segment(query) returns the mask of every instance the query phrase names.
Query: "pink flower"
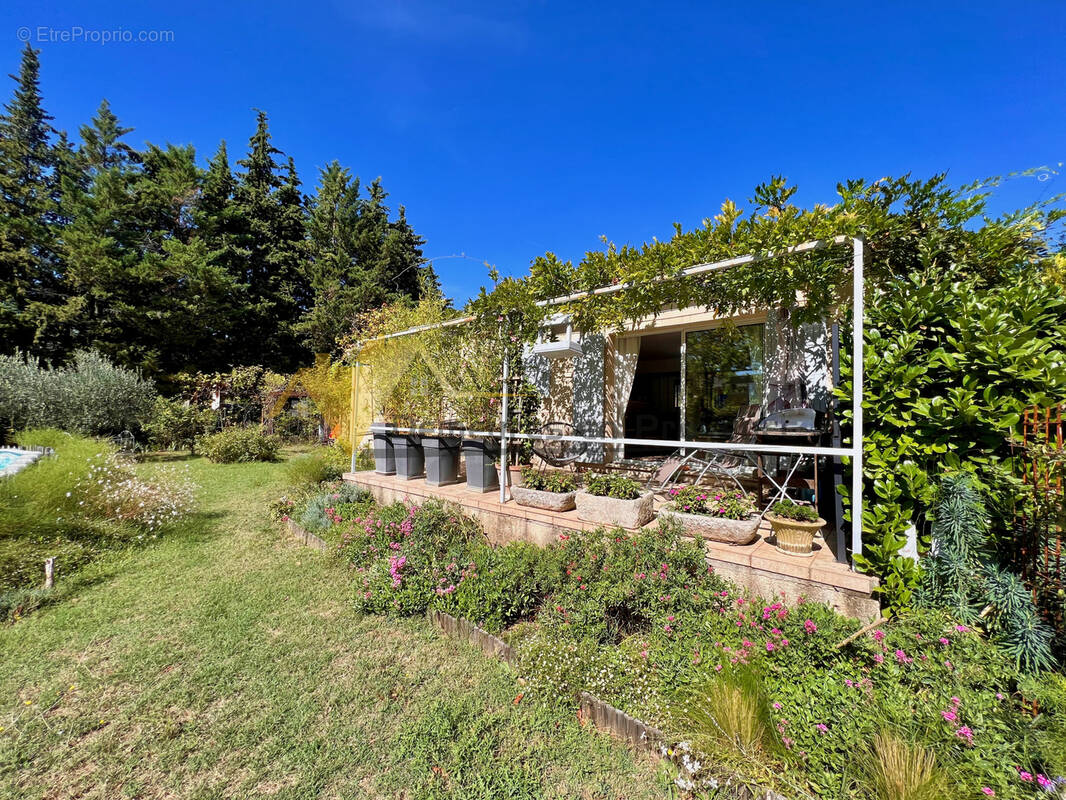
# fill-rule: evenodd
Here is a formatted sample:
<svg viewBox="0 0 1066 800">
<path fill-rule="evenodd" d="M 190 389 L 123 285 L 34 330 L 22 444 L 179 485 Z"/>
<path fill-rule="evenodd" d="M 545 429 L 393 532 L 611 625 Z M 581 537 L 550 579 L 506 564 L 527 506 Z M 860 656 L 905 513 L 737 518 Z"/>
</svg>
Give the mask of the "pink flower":
<svg viewBox="0 0 1066 800">
<path fill-rule="evenodd" d="M 824 735 L 829 731 L 828 727 L 824 724 L 820 723 L 815 726 L 819 733 Z"/>
<path fill-rule="evenodd" d="M 968 632 L 969 628 L 967 626 L 963 625 L 956 625 L 955 630 L 960 633 L 963 633 Z"/>
<path fill-rule="evenodd" d="M 993 797 L 995 796 L 995 791 L 989 787 L 985 786 L 981 790 L 985 795 Z"/>
<path fill-rule="evenodd" d="M 941 712 L 942 717 L 947 721 L 951 722 L 955 722 L 957 719 L 957 714 L 952 710 L 945 710 Z"/>
<path fill-rule="evenodd" d="M 817 630 L 817 626 L 811 619 L 806 619 L 804 623 L 804 628 L 807 634 L 814 634 Z"/>
<path fill-rule="evenodd" d="M 881 630 L 875 630 L 873 633 L 873 637 L 878 643 L 883 642 L 885 637 L 885 633 Z"/>
<path fill-rule="evenodd" d="M 962 725 L 954 732 L 957 737 L 966 739 L 967 743 L 972 745 L 973 737 L 973 732 L 968 726 Z"/>
<path fill-rule="evenodd" d="M 766 648 L 767 652 L 771 652 L 774 650 L 774 646 L 773 642 L 769 641 L 767 641 L 765 647 L 766 645 Z"/>
<path fill-rule="evenodd" d="M 948 646 L 950 644 L 950 640 L 946 638 L 942 637 L 939 639 L 939 643 L 944 646 Z"/>
<path fill-rule="evenodd" d="M 883 655 L 879 653 L 878 653 L 874 655 L 874 659 L 875 663 L 879 664 L 883 663 L 884 659 Z"/>
<path fill-rule="evenodd" d="M 1053 785 L 1052 781 L 1042 774 L 1037 774 L 1037 782 L 1040 787 L 1044 789 L 1050 789 Z"/>
<path fill-rule="evenodd" d="M 957 708 L 961 705 L 961 699 L 956 696 L 953 696 L 949 699 L 952 705 Z"/>
<path fill-rule="evenodd" d="M 773 702 L 772 706 L 774 710 L 781 710 L 782 706 L 783 705 L 779 702 Z"/>
<path fill-rule="evenodd" d="M 1032 782 L 1033 778 L 1032 774 L 1028 772 L 1023 770 L 1019 770 L 1019 778 L 1023 781 L 1028 782 Z"/>
</svg>

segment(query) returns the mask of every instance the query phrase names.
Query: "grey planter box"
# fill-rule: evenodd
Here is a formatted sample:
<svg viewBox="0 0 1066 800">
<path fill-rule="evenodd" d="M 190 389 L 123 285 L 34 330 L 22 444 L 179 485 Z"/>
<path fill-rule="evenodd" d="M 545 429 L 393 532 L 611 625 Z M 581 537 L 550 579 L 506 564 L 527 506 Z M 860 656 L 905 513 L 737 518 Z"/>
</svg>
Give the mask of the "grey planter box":
<svg viewBox="0 0 1066 800">
<path fill-rule="evenodd" d="M 627 500 L 593 495 L 581 490 L 575 496 L 577 515 L 583 520 L 605 525 L 609 525 L 632 529 L 639 528 L 651 521 L 655 515 L 653 505 L 653 493 L 647 492 L 637 499 Z"/>
<path fill-rule="evenodd" d="M 518 505 L 558 512 L 565 512 L 575 508 L 575 498 L 576 492 L 559 493 L 532 489 L 516 486 L 512 486 L 510 491 L 512 497 Z"/>
<path fill-rule="evenodd" d="M 735 520 L 699 514 L 693 514 L 668 508 L 660 511 L 660 519 L 676 520 L 682 527 L 686 535 L 736 545 L 746 545 L 758 538 L 759 517 L 756 515 L 746 520 Z"/>
<path fill-rule="evenodd" d="M 496 461 L 499 451 L 499 446 L 494 440 L 472 439 L 465 439 L 461 442 L 466 464 L 466 478 L 467 488 L 471 491 L 483 493 L 499 489 L 499 479 Z"/>
<path fill-rule="evenodd" d="M 424 453 L 419 436 L 412 434 L 389 434 L 393 446 L 395 461 L 396 475 L 406 480 L 411 480 L 423 477 L 425 473 L 424 458 Z"/>
<path fill-rule="evenodd" d="M 422 438 L 425 460 L 426 484 L 434 486 L 444 486 L 457 483 L 460 457 L 460 439 L 453 437 L 428 436 Z"/>
<path fill-rule="evenodd" d="M 374 432 L 373 437 L 373 447 L 375 463 L 375 472 L 384 475 L 394 475 L 396 471 L 394 452 L 393 445 L 388 433 L 382 432 Z"/>
</svg>

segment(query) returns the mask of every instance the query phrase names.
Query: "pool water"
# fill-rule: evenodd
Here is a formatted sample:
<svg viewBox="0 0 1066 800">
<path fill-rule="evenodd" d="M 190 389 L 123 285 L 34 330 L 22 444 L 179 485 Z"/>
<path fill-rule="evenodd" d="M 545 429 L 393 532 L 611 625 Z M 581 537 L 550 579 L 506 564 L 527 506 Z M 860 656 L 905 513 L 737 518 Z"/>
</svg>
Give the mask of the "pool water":
<svg viewBox="0 0 1066 800">
<path fill-rule="evenodd" d="M 0 449 L 0 471 L 12 463 L 20 456 L 20 452 L 4 449 Z"/>
</svg>

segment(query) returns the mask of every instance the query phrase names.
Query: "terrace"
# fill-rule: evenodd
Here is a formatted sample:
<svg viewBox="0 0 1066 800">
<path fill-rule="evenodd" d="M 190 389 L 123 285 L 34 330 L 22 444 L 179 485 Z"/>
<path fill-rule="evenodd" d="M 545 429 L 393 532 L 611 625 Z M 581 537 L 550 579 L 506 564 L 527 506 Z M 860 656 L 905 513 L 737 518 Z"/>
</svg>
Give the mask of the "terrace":
<svg viewBox="0 0 1066 800">
<path fill-rule="evenodd" d="M 844 479 L 841 458 L 850 459 L 853 512 L 861 516 L 862 369 L 854 376 L 851 409 L 852 441 L 842 438 L 834 390 L 840 381 L 841 337 L 831 309 L 812 309 L 822 322 L 804 327 L 790 323 L 788 308 L 749 308 L 722 315 L 710 308 L 675 302 L 667 291 L 657 312 L 635 316 L 614 332 L 574 331 L 577 305 L 624 299 L 631 286 L 616 284 L 536 302 L 525 324 L 500 314 L 500 341 L 507 326 L 525 331 L 520 352 L 504 346 L 498 358 L 491 351 L 495 337 L 484 333 L 463 340 L 461 329 L 476 322 L 475 317 L 453 318 L 382 331 L 353 348 L 351 435 L 356 448 L 372 433 L 376 446 L 396 447 L 397 475 L 379 463 L 375 472 L 352 470 L 345 479 L 371 490 L 379 501 L 440 499 L 454 502 L 480 520 L 493 542 L 524 540 L 544 545 L 569 532 L 597 526 L 574 511 L 550 511 L 518 504 L 509 491 L 508 466 L 518 448 L 531 450 L 541 468 L 585 472 L 655 472 L 658 465 L 697 456 L 704 468 L 668 474 L 673 484 L 740 485 L 758 502 L 757 531 L 742 545 L 705 537 L 708 563 L 734 581 L 759 595 L 817 599 L 853 616 L 870 618 L 878 614 L 877 579 L 853 571 L 850 555 L 862 552 L 861 531 L 846 523 L 838 489 Z M 850 285 L 855 324 L 851 332 L 851 363 L 862 366 L 863 238 L 840 236 L 793 245 L 776 252 L 739 256 L 685 268 L 673 278 L 681 283 L 706 281 L 742 270 L 740 281 L 801 259 L 835 259 L 843 249 L 850 257 L 839 273 Z M 773 501 L 791 495 L 825 517 L 807 558 L 781 552 L 765 518 Z M 466 464 L 467 485 L 431 475 L 446 441 L 457 463 L 459 439 L 489 452 L 484 464 Z M 761 425 L 783 412 L 819 421 L 819 428 L 770 433 Z M 538 412 L 532 424 L 521 419 L 519 384 L 533 385 Z M 466 387 L 453 385 L 449 362 L 463 362 L 479 373 Z M 669 503 L 665 481 L 655 488 L 654 513 Z M 423 464 L 430 466 L 431 481 L 425 482 Z M 404 467 L 409 447 L 414 467 Z"/>
</svg>

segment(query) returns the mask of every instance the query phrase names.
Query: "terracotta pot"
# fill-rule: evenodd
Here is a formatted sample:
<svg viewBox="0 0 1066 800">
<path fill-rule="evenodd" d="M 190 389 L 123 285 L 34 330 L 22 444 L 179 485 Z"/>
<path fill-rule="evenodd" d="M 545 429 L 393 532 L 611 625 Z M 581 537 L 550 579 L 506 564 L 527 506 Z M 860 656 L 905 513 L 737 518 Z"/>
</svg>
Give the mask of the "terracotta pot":
<svg viewBox="0 0 1066 800">
<path fill-rule="evenodd" d="M 632 529 L 639 528 L 651 521 L 655 515 L 653 507 L 653 493 L 648 492 L 635 499 L 629 500 L 593 495 L 584 490 L 576 493 L 575 499 L 578 516 L 583 520 L 605 525 L 609 525 Z"/>
<path fill-rule="evenodd" d="M 559 512 L 569 511 L 575 508 L 575 492 L 553 492 L 531 489 L 518 486 L 511 486 L 511 496 L 518 505 Z"/>
<path fill-rule="evenodd" d="M 776 539 L 776 546 L 779 551 L 787 554 L 808 557 L 813 555 L 813 539 L 815 534 L 826 525 L 826 520 L 820 518 L 811 522 L 792 520 L 769 513 L 765 516 L 772 528 Z"/>
<path fill-rule="evenodd" d="M 511 487 L 520 487 L 524 486 L 524 482 L 522 472 L 524 465 L 515 466 L 513 465 L 508 467 L 508 485 Z"/>
<path fill-rule="evenodd" d="M 758 538 L 759 517 L 755 514 L 744 520 L 736 520 L 702 514 L 695 514 L 681 511 L 671 508 L 660 510 L 660 518 L 678 520 L 686 535 L 736 545 L 746 545 Z"/>
</svg>

